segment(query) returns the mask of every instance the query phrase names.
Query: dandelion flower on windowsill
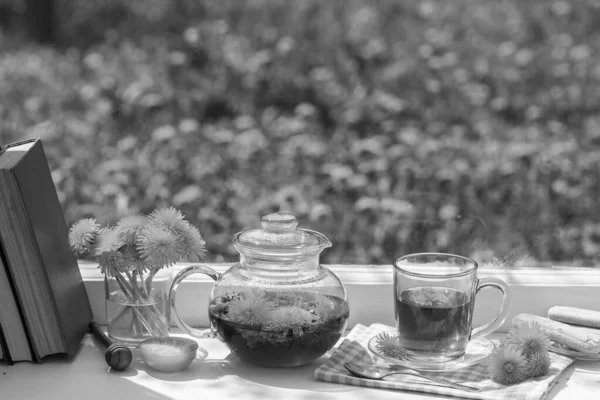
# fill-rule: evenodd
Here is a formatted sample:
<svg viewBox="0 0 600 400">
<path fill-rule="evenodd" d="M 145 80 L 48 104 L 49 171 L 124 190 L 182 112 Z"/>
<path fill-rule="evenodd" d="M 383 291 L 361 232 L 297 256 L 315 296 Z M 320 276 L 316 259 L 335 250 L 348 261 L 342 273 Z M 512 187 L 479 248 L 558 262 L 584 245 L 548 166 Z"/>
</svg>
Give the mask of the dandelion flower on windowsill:
<svg viewBox="0 0 600 400">
<path fill-rule="evenodd" d="M 95 219 L 91 218 L 79 220 L 71 228 L 69 234 L 69 241 L 72 251 L 79 255 L 84 254 L 90 251 L 94 245 L 100 228 Z"/>
<path fill-rule="evenodd" d="M 549 373 L 551 364 L 551 360 L 547 353 L 541 352 L 536 351 L 530 355 L 527 359 L 527 363 L 528 375 L 532 377 L 540 377 L 545 375 Z"/>
<path fill-rule="evenodd" d="M 509 385 L 519 383 L 525 380 L 529 377 L 528 372 L 527 360 L 523 355 L 519 347 L 511 344 L 507 344 L 500 346 L 496 346 L 493 351 L 488 360 L 488 370 L 490 378 L 496 382 Z"/>
<path fill-rule="evenodd" d="M 142 259 L 150 265 L 160 268 L 170 266 L 179 261 L 181 257 L 180 250 L 178 244 L 177 237 L 173 234 L 169 232 L 153 226 L 154 227 L 148 227 L 138 236 L 137 245 L 137 249 Z"/>
<path fill-rule="evenodd" d="M 380 333 L 376 338 L 376 348 L 384 355 L 388 357 L 398 359 L 402 359 L 406 357 L 407 353 L 405 349 L 401 346 L 399 338 L 397 336 L 386 333 Z"/>
<path fill-rule="evenodd" d="M 512 327 L 509 331 L 506 339 L 506 343 L 518 346 L 526 358 L 535 353 L 546 354 L 551 346 L 551 342 L 548 335 L 543 331 L 539 324 L 534 322 L 532 323 L 523 323 Z"/>
</svg>

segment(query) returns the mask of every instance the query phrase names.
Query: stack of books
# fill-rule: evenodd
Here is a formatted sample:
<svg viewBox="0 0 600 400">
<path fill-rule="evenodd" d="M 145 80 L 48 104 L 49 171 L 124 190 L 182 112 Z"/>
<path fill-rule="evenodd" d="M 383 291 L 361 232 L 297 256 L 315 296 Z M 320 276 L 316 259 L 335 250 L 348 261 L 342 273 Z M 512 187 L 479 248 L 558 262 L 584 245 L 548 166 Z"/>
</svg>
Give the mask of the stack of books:
<svg viewBox="0 0 600 400">
<path fill-rule="evenodd" d="M 20 361 L 41 362 L 44 357 L 54 355 L 70 358 L 76 354 L 92 319 L 92 312 L 78 266 L 77 260 L 70 250 L 68 242 L 68 229 L 40 138 L 10 144 L 0 148 L 0 360 L 10 364 Z"/>
</svg>

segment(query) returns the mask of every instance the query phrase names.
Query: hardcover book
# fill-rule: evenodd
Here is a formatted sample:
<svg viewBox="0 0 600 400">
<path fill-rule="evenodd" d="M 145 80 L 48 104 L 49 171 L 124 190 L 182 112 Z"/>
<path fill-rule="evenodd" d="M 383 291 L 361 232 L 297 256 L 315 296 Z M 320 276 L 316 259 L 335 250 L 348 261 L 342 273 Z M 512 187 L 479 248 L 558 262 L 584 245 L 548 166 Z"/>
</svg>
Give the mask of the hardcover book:
<svg viewBox="0 0 600 400">
<path fill-rule="evenodd" d="M 54 354 L 64 353 L 70 358 L 77 352 L 92 317 L 91 309 L 75 256 L 71 253 L 68 242 L 68 229 L 52 178 L 41 140 L 33 139 L 7 145 L 0 150 L 0 238 L 8 272 L 12 280 L 17 302 L 22 310 L 24 327 L 29 336 L 34 357 L 39 358 Z"/>
<path fill-rule="evenodd" d="M 0 362 L 6 362 L 10 363 L 10 361 L 7 356 L 5 358 L 5 354 L 9 355 L 5 349 L 5 342 L 4 338 L 1 323 L 0 325 Z"/>
<path fill-rule="evenodd" d="M 32 361 L 32 355 L 22 320 L 22 315 L 17 304 L 15 294 L 8 273 L 6 264 L 2 250 L 0 245 L 0 338 L 2 346 L 0 347 L 6 362 L 10 363 L 18 361 Z"/>
</svg>

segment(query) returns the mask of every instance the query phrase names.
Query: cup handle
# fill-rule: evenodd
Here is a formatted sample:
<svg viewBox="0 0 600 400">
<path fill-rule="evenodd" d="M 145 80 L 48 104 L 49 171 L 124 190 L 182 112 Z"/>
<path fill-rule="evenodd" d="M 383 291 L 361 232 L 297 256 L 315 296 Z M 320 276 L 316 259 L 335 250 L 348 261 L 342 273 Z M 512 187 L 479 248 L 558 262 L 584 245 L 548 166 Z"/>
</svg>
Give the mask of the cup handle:
<svg viewBox="0 0 600 400">
<path fill-rule="evenodd" d="M 497 278 L 484 278 L 479 280 L 476 292 L 477 293 L 482 289 L 486 287 L 493 287 L 501 291 L 503 294 L 502 304 L 499 312 L 492 321 L 479 327 L 473 328 L 471 335 L 471 339 L 479 337 L 484 337 L 492 333 L 500 327 L 505 321 L 508 316 L 510 310 L 512 295 L 510 287 L 503 281 Z"/>
<path fill-rule="evenodd" d="M 169 303 L 176 322 L 179 328 L 190 335 L 197 338 L 214 338 L 215 336 L 211 329 L 200 330 L 193 328 L 184 322 L 178 313 L 176 307 L 176 295 L 179 284 L 188 276 L 195 273 L 201 273 L 207 275 L 216 281 L 222 276 L 212 268 L 202 265 L 194 265 L 185 268 L 176 275 L 169 289 Z"/>
</svg>

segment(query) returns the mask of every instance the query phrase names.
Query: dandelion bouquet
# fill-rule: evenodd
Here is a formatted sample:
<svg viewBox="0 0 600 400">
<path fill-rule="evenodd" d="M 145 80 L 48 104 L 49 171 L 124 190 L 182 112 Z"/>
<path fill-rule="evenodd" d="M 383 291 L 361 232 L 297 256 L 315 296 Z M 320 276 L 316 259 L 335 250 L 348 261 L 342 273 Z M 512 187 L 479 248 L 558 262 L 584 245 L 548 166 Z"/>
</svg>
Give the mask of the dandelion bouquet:
<svg viewBox="0 0 600 400">
<path fill-rule="evenodd" d="M 162 269 L 180 261 L 198 261 L 205 255 L 205 243 L 198 229 L 187 222 L 181 212 L 172 207 L 155 209 L 150 215 L 136 215 L 124 217 L 114 226 L 101 227 L 94 218 L 78 220 L 70 229 L 69 240 L 72 251 L 79 256 L 87 255 L 94 257 L 106 278 L 107 300 L 120 305 L 120 309 L 114 318 L 109 318 L 108 326 L 109 336 L 116 340 L 136 343 L 148 337 L 168 334 L 169 318 L 166 290 L 160 292 L 154 288 L 153 281 L 157 273 Z M 109 283 L 114 283 L 116 290 L 112 290 Z"/>
</svg>

